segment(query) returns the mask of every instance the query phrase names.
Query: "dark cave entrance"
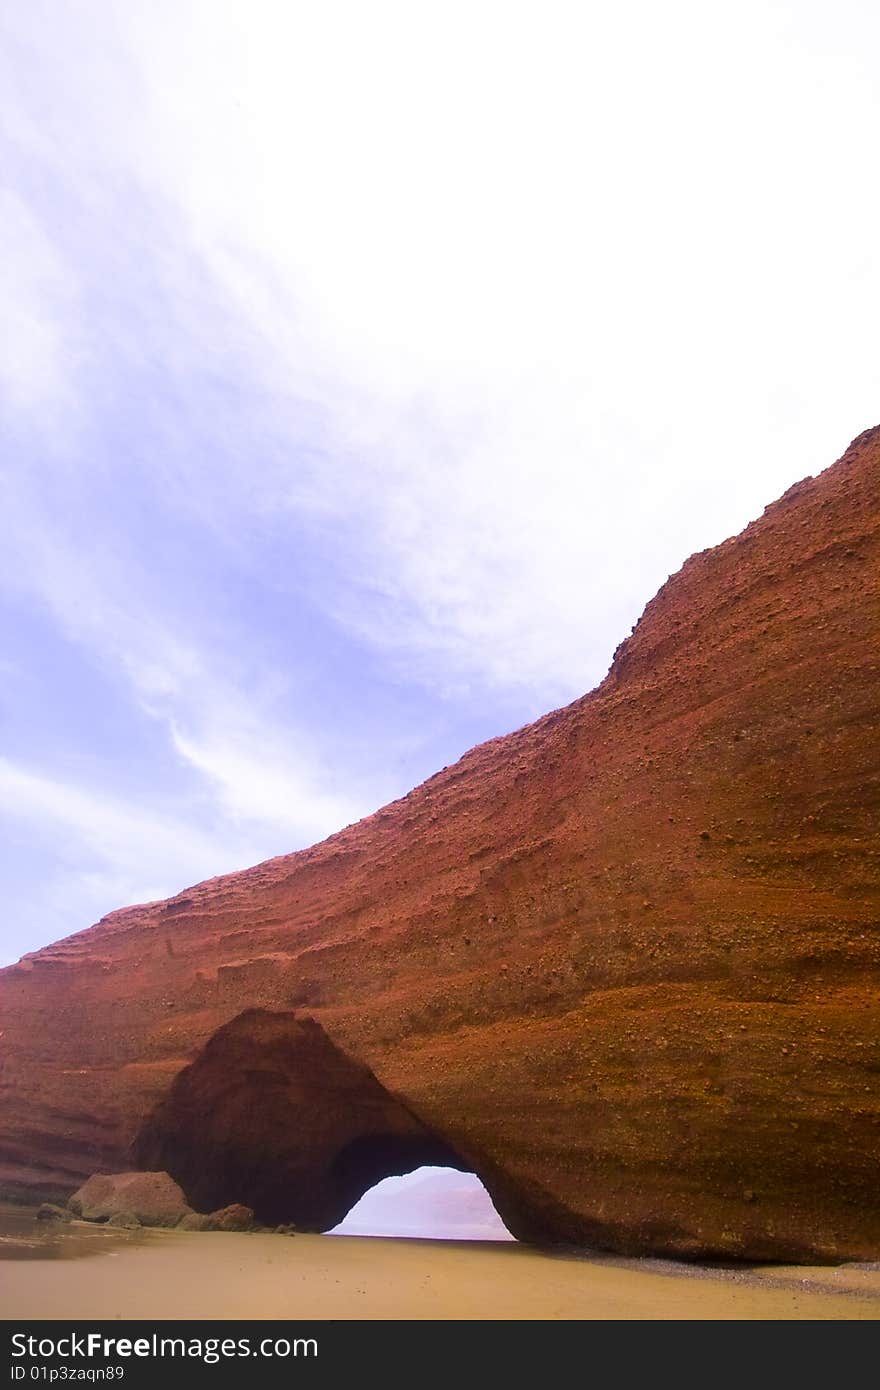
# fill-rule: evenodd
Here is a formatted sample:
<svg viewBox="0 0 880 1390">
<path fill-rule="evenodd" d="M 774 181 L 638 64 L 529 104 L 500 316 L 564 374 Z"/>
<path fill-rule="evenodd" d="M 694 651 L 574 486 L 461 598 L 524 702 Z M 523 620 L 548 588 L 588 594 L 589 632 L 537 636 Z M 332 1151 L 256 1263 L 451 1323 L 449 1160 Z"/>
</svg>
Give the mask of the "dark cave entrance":
<svg viewBox="0 0 880 1390">
<path fill-rule="evenodd" d="M 134 1144 L 134 1160 L 141 1169 L 165 1169 L 179 1182 L 195 1210 L 210 1211 L 237 1201 L 252 1208 L 258 1220 L 268 1225 L 290 1223 L 302 1231 L 327 1231 L 337 1226 L 366 1193 L 384 1180 L 427 1167 L 470 1174 L 473 1166 L 383 1087 L 371 1070 L 344 1054 L 314 1019 L 256 1009 L 240 1015 L 214 1033 L 194 1062 L 177 1076 L 166 1098 L 149 1118 Z"/>
</svg>

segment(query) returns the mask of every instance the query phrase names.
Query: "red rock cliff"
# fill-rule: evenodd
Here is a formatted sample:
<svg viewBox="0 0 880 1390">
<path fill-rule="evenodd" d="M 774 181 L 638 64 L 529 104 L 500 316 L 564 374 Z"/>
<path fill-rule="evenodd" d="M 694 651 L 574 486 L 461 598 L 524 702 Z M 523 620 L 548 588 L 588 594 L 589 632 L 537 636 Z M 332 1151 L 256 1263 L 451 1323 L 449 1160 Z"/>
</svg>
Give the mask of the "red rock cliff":
<svg viewBox="0 0 880 1390">
<path fill-rule="evenodd" d="M 619 1250 L 790 1258 L 880 1258 L 880 911 L 880 428 L 860 436 L 836 465 L 793 488 L 736 538 L 691 558 L 653 599 L 598 690 L 513 735 L 480 746 L 398 802 L 311 849 L 195 886 L 171 900 L 123 910 L 1 972 L 0 1180 L 7 1196 L 63 1196 L 92 1171 L 163 1165 L 204 1203 L 256 1200 L 271 1217 L 324 1226 L 376 1178 L 434 1156 L 478 1171 L 514 1233 L 535 1240 L 580 1240 Z"/>
</svg>

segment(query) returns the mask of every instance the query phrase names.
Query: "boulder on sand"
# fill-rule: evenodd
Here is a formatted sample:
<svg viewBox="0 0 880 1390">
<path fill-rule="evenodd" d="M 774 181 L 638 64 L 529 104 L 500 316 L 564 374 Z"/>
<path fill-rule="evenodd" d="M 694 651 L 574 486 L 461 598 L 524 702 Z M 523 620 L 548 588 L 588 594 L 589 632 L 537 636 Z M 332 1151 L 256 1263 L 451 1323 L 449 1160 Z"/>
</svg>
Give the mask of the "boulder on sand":
<svg viewBox="0 0 880 1390">
<path fill-rule="evenodd" d="M 241 1232 L 252 1230 L 254 1223 L 254 1214 L 252 1208 L 239 1204 L 231 1204 L 226 1207 L 207 1214 L 193 1212 L 184 1217 L 180 1224 L 183 1230 Z"/>
<path fill-rule="evenodd" d="M 174 1227 L 192 1211 L 177 1183 L 165 1172 L 130 1172 L 118 1174 L 95 1174 L 69 1199 L 68 1207 L 73 1214 L 89 1221 L 108 1222 L 115 1218 L 134 1217 L 142 1226 L 161 1227 Z"/>
</svg>

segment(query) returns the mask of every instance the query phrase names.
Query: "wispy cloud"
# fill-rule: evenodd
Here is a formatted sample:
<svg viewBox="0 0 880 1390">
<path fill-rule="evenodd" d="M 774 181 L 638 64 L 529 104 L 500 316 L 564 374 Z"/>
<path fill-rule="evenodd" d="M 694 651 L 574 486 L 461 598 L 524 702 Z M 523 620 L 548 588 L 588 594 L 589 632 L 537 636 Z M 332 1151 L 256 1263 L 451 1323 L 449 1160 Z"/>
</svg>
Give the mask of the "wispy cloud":
<svg viewBox="0 0 880 1390">
<path fill-rule="evenodd" d="M 130 803 L 40 774 L 0 757 L 0 809 L 3 813 L 36 822 L 40 826 L 74 837 L 77 853 L 87 846 L 87 859 L 118 867 L 121 873 L 144 884 L 168 883 L 170 875 L 191 872 L 194 867 L 204 875 L 217 871 L 217 845 L 193 825 L 168 816 L 136 810 Z"/>
<path fill-rule="evenodd" d="M 187 630 L 184 612 L 182 632 L 161 588 L 157 593 L 136 559 L 118 554 L 111 518 L 104 518 L 97 547 L 83 549 L 74 542 L 89 526 L 88 516 L 67 516 L 74 535 L 39 511 L 40 494 L 17 513 L 16 538 L 6 553 L 6 565 L 15 571 L 15 582 L 43 601 L 64 633 L 93 651 L 100 662 L 120 671 L 145 716 L 163 725 L 174 753 L 205 778 L 218 810 L 235 824 L 273 830 L 278 851 L 306 844 L 333 831 L 375 808 L 364 795 L 329 790 L 339 777 L 322 766 L 321 754 L 306 750 L 307 729 L 289 725 L 273 706 L 272 673 L 264 671 L 233 641 L 212 651 Z M 296 673 L 290 670 L 277 686 L 282 694 Z"/>
<path fill-rule="evenodd" d="M 213 736 L 208 732 L 200 737 L 187 737 L 176 728 L 172 728 L 173 744 L 178 753 L 215 786 L 223 808 L 235 823 L 245 822 L 268 823 L 299 845 L 321 838 L 359 819 L 373 808 L 362 799 L 359 803 L 353 796 L 333 795 L 322 789 L 318 773 L 294 765 L 293 749 L 279 749 L 280 738 L 257 734 L 236 739 L 236 728 L 223 720 L 222 727 Z"/>
</svg>

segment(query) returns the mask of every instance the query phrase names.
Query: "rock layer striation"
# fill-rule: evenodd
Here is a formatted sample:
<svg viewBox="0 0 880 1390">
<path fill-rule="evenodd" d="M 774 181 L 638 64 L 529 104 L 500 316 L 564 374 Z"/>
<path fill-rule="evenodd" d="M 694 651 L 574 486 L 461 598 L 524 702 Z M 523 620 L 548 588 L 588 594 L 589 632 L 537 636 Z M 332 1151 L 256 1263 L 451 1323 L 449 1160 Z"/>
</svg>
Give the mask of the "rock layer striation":
<svg viewBox="0 0 880 1390">
<path fill-rule="evenodd" d="M 861 435 L 833 467 L 796 485 L 739 536 L 693 557 L 658 592 L 595 692 L 519 731 L 480 746 L 399 801 L 314 847 L 192 888 L 167 901 L 124 909 L 1 972 L 0 1181 L 4 1195 L 21 1199 L 66 1198 L 92 1171 L 167 1168 L 197 1208 L 244 1201 L 265 1220 L 329 1226 L 371 1181 L 435 1155 L 481 1175 L 512 1232 L 525 1240 L 590 1243 L 619 1251 L 805 1260 L 880 1257 L 880 830 L 880 428 Z"/>
</svg>

